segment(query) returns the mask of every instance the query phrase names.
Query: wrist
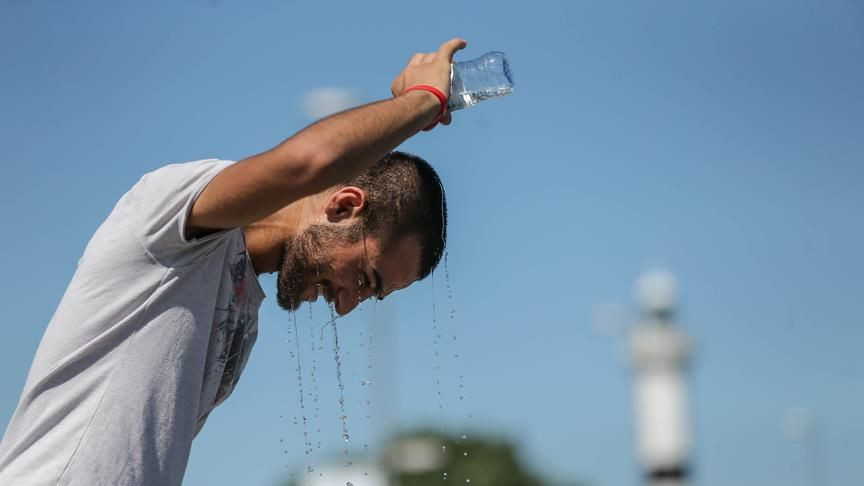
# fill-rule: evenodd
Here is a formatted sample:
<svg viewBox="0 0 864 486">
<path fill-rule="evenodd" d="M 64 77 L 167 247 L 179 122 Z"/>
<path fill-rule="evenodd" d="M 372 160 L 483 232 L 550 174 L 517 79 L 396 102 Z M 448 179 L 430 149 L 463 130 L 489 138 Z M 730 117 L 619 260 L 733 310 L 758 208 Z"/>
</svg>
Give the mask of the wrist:
<svg viewBox="0 0 864 486">
<path fill-rule="evenodd" d="M 430 111 L 436 115 L 433 121 L 422 130 L 427 131 L 432 129 L 443 119 L 447 112 L 447 99 L 443 92 L 434 86 L 428 85 L 420 84 L 409 87 L 402 92 L 403 96 L 416 92 L 422 92 L 424 101 L 425 112 Z M 415 96 L 419 98 L 419 95 L 412 95 Z"/>
<path fill-rule="evenodd" d="M 423 110 L 434 108 L 440 110 L 440 103 L 437 97 L 429 91 L 421 89 L 411 89 L 413 88 L 408 88 L 403 92 L 403 96 L 415 96 L 421 100 Z"/>
</svg>

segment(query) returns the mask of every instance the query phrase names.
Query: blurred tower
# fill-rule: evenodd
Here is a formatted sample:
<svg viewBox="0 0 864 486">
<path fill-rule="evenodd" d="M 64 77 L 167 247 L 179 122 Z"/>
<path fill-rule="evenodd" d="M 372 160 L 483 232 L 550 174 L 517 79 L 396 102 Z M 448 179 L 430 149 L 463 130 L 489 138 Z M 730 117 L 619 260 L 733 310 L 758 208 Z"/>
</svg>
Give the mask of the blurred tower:
<svg viewBox="0 0 864 486">
<path fill-rule="evenodd" d="M 644 474 L 645 485 L 654 486 L 682 486 L 687 484 L 690 476 L 690 450 L 691 444 L 688 394 L 685 376 L 690 356 L 690 347 L 688 339 L 676 325 L 677 301 L 677 282 L 671 273 L 664 271 L 654 271 L 643 274 L 638 280 L 636 290 L 640 313 L 638 320 L 630 335 L 629 350 L 634 373 L 634 398 L 637 452 Z"/>
</svg>

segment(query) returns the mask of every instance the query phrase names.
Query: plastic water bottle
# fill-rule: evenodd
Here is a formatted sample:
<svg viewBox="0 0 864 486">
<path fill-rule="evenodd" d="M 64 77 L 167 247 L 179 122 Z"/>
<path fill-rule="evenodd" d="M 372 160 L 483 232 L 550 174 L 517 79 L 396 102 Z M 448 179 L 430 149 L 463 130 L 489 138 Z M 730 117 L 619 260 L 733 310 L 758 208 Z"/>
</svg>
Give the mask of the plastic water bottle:
<svg viewBox="0 0 864 486">
<path fill-rule="evenodd" d="M 508 60 L 502 52 L 492 51 L 476 59 L 469 61 L 454 63 L 451 70 L 451 93 L 448 105 L 448 110 L 453 111 L 472 106 L 485 99 L 507 95 L 513 91 L 513 79 Z"/>
</svg>

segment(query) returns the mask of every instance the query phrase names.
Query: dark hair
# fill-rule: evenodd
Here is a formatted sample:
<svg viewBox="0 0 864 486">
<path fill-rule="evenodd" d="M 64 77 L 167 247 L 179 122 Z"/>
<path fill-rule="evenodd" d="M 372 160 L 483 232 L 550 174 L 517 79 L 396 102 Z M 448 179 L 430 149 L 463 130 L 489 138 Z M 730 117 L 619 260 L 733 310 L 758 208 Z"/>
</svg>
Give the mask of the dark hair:
<svg viewBox="0 0 864 486">
<path fill-rule="evenodd" d="M 435 170 L 423 159 L 415 155 L 394 151 L 362 173 L 345 183 L 365 190 L 367 197 L 366 217 L 363 221 L 366 230 L 377 234 L 385 247 L 394 244 L 407 236 L 416 236 L 421 248 L 419 278 L 423 279 L 433 271 L 443 255 L 446 243 L 447 208 L 444 188 Z"/>
</svg>

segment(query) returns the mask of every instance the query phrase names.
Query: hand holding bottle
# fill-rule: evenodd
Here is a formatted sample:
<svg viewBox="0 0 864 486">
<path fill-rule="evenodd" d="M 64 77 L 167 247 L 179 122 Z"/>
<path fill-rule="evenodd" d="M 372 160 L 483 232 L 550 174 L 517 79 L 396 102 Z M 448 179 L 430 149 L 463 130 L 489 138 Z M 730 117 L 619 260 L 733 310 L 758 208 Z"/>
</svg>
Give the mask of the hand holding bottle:
<svg viewBox="0 0 864 486">
<path fill-rule="evenodd" d="M 467 46 L 467 41 L 455 38 L 442 44 L 436 52 L 414 54 L 408 64 L 392 83 L 391 91 L 394 96 L 400 96 L 406 89 L 420 85 L 426 85 L 434 87 L 443 93 L 449 100 L 450 92 L 451 66 L 455 52 Z M 449 110 L 439 122 L 446 125 L 450 123 L 451 119 Z"/>
</svg>

